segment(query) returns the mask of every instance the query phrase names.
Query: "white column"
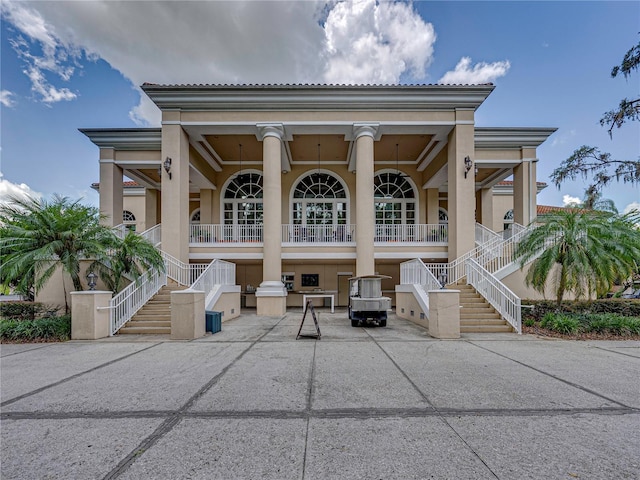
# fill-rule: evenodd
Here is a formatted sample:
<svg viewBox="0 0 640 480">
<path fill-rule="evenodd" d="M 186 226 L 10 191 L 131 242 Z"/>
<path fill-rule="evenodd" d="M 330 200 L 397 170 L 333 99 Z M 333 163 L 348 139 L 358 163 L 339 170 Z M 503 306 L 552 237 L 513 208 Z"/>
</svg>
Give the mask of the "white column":
<svg viewBox="0 0 640 480">
<path fill-rule="evenodd" d="M 154 189 L 146 188 L 145 191 L 145 225 L 144 229 L 146 230 L 158 224 L 158 190 Z"/>
<path fill-rule="evenodd" d="M 356 140 L 356 270 L 356 276 L 370 275 L 375 274 L 374 243 L 375 231 L 374 188 L 374 139 L 378 126 L 370 125 L 354 125 L 354 136 Z"/>
<path fill-rule="evenodd" d="M 101 149 L 100 154 L 100 182 L 99 186 L 100 206 L 100 212 L 104 217 L 101 222 L 108 226 L 120 225 L 123 221 L 123 169 L 115 163 L 115 153 L 113 149 L 108 149 Z"/>
<path fill-rule="evenodd" d="M 535 150 L 522 148 L 522 162 L 513 169 L 514 183 L 514 191 L 513 195 L 514 207 L 514 222 L 526 226 L 535 218 L 535 197 L 536 193 L 535 180 L 535 167 L 532 168 L 533 160 L 529 155 L 535 156 Z"/>
<path fill-rule="evenodd" d="M 282 241 L 281 234 L 282 217 L 281 158 L 282 138 L 284 131 L 282 125 L 259 125 L 259 130 L 263 146 L 263 280 L 256 291 L 257 315 L 283 315 L 286 311 L 286 300 L 287 292 L 281 280 L 281 261 Z"/>
<path fill-rule="evenodd" d="M 475 244 L 475 172 L 473 164 L 475 160 L 474 135 L 474 110 L 456 110 L 456 125 L 449 135 L 448 142 L 448 240 L 448 256 L 450 262 L 474 248 Z M 464 163 L 467 156 L 472 162 L 471 168 L 467 171 Z"/>
<path fill-rule="evenodd" d="M 163 164 L 169 159 L 171 163 L 169 173 L 162 167 L 162 178 L 161 182 L 162 188 L 161 202 L 162 228 L 162 250 L 183 262 L 189 263 L 189 144 L 187 135 L 179 124 L 164 124 L 162 128 L 162 149 L 161 160 Z"/>
<path fill-rule="evenodd" d="M 481 224 L 490 229 L 495 231 L 495 227 L 493 223 L 493 191 L 492 186 L 488 188 L 482 188 L 480 192 L 480 208 Z M 501 228 L 498 230 L 502 230 Z"/>
</svg>

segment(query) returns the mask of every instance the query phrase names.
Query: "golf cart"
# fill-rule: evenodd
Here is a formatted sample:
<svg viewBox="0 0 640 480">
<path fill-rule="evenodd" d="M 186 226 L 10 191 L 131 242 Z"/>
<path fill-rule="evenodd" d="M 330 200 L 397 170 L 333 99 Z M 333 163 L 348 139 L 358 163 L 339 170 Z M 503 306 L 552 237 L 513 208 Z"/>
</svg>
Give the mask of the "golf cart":
<svg viewBox="0 0 640 480">
<path fill-rule="evenodd" d="M 352 327 L 357 327 L 361 325 L 376 325 L 382 327 L 386 327 L 387 321 L 387 312 L 391 307 L 391 298 L 382 296 L 382 290 L 381 285 L 382 279 L 387 279 L 392 277 L 381 275 L 365 275 L 367 276 L 354 277 L 349 279 L 349 297 L 348 312 Z"/>
</svg>

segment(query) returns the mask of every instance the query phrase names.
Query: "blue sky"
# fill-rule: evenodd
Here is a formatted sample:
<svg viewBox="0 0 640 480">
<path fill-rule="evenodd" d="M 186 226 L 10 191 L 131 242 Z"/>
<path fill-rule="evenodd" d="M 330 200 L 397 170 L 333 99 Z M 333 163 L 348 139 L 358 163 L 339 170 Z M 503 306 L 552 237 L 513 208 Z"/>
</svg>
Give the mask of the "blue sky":
<svg viewBox="0 0 640 480">
<path fill-rule="evenodd" d="M 55 192 L 97 204 L 98 195 L 88 187 L 98 179 L 98 150 L 76 129 L 86 127 L 132 127 L 157 123 L 157 113 L 137 88 L 144 81 L 159 83 L 229 83 L 308 82 L 435 83 L 446 78 L 472 83 L 492 80 L 497 87 L 475 116 L 478 126 L 540 126 L 560 129 L 539 149 L 538 181 L 547 181 L 552 170 L 582 144 L 597 146 L 619 158 L 640 158 L 640 123 L 628 124 L 614 133 L 613 141 L 598 122 L 603 112 L 615 107 L 623 97 L 640 96 L 640 73 L 628 79 L 610 77 L 610 70 L 639 39 L 640 2 L 423 2 L 378 5 L 372 0 L 357 3 L 283 2 L 185 2 L 2 2 L 0 87 L 2 91 L 1 130 L 0 196 L 9 192 L 30 191 L 49 196 Z M 540 204 L 563 205 L 563 196 L 582 197 L 585 185 L 581 181 L 564 184 L 559 191 L 552 184 L 537 197 Z M 621 209 L 640 200 L 640 188 L 614 184 L 603 193 Z"/>
</svg>

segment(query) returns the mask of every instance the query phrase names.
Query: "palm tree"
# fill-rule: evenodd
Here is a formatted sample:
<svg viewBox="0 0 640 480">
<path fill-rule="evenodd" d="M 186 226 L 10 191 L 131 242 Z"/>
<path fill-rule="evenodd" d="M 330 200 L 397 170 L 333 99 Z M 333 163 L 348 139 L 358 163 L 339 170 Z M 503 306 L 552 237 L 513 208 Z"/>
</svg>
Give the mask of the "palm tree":
<svg viewBox="0 0 640 480">
<path fill-rule="evenodd" d="M 637 269 L 640 256 L 640 213 L 636 211 L 621 215 L 608 211 L 596 211 L 574 208 L 542 216 L 537 219 L 539 226 L 530 232 L 516 247 L 515 256 L 520 262 L 521 267 L 533 260 L 525 279 L 527 285 L 543 294 L 547 283 L 550 279 L 556 294 L 556 304 L 560 305 L 565 294 L 572 292 L 579 298 L 588 293 L 595 293 L 601 295 L 609 291 L 616 279 L 629 277 Z"/>
<path fill-rule="evenodd" d="M 54 195 L 51 201 L 29 197 L 11 197 L 10 202 L 0 206 L 0 260 L 2 264 L 2 281 L 15 285 L 21 291 L 39 290 L 46 284 L 59 266 L 72 280 L 75 290 L 83 290 L 80 275 L 80 263 L 83 258 L 101 258 L 105 253 L 105 245 L 109 244 L 114 235 L 109 229 L 100 224 L 100 216 L 97 208 L 83 205 L 77 200 L 73 201 L 66 197 Z M 69 311 L 65 290 L 65 311 Z M 62 281 L 63 291 L 65 287 Z"/>
<path fill-rule="evenodd" d="M 164 271 L 164 261 L 160 253 L 151 243 L 141 236 L 129 231 L 122 240 L 114 235 L 109 245 L 109 254 L 106 258 L 102 257 L 95 261 L 90 268 L 96 270 L 107 287 L 115 293 L 119 292 L 126 276 L 130 277 L 136 282 L 145 271 L 154 270 Z"/>
</svg>

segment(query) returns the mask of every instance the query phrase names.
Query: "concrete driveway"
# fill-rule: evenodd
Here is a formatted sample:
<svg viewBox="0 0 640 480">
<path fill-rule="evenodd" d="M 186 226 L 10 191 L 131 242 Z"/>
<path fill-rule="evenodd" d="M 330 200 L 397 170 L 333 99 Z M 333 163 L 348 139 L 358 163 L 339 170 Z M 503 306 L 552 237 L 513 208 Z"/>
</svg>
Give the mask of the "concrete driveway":
<svg viewBox="0 0 640 480">
<path fill-rule="evenodd" d="M 428 337 L 424 329 L 391 316 L 388 328 L 351 328 L 344 312 L 320 311 L 321 340 L 295 339 L 302 313 L 290 313 L 279 319 L 246 315 L 223 324 L 223 332 L 191 342 L 173 342 L 163 337 L 115 337 L 104 341 L 1 346 L 1 478 L 6 479 L 65 478 L 266 479 L 428 479 L 640 479 L 640 342 L 570 342 L 507 334 L 469 334 L 458 340 L 440 341 Z"/>
</svg>

